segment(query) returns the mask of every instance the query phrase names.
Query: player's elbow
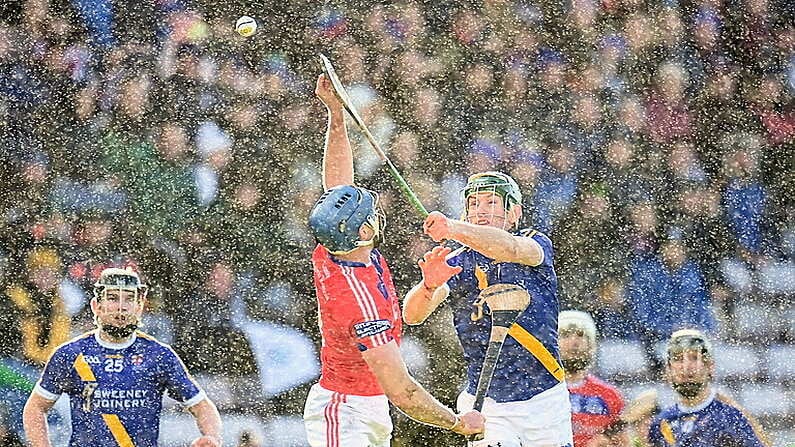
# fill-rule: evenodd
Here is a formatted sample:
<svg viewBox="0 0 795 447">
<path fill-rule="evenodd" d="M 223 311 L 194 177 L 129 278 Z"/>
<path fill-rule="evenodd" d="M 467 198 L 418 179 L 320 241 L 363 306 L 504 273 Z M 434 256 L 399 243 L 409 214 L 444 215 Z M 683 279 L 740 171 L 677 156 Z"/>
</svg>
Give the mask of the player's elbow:
<svg viewBox="0 0 795 447">
<path fill-rule="evenodd" d="M 26 432 L 33 432 L 39 429 L 44 422 L 46 417 L 46 414 L 49 408 L 44 402 L 42 398 L 40 398 L 34 394 L 31 394 L 26 403 L 23 409 L 22 418 L 23 422 L 23 426 Z"/>
</svg>

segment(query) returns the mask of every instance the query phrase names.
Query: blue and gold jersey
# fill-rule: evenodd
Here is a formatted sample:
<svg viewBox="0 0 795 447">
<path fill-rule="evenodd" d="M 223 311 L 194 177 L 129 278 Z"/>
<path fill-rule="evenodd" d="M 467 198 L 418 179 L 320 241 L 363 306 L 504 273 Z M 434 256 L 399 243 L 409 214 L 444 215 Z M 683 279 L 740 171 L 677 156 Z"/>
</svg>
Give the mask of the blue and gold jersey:
<svg viewBox="0 0 795 447">
<path fill-rule="evenodd" d="M 153 447 L 157 445 L 162 399 L 164 393 L 190 407 L 204 399 L 205 394 L 190 376 L 177 354 L 168 346 L 141 332 L 136 332 L 130 340 L 122 344 L 114 344 L 102 341 L 96 329 L 62 345 L 51 356 L 34 391 L 48 400 L 57 400 L 61 394 L 67 394 L 70 400 L 72 429 L 69 447 L 102 446 L 120 446 Z"/>
<path fill-rule="evenodd" d="M 714 392 L 705 403 L 694 408 L 684 408 L 679 405 L 675 405 L 663 411 L 652 423 L 649 433 L 650 444 L 654 447 L 765 447 L 764 436 L 753 421 L 734 403 Z"/>
<path fill-rule="evenodd" d="M 497 263 L 474 250 L 467 250 L 449 261 L 451 265 L 463 267 L 462 271 L 448 281 L 451 291 L 448 301 L 453 311 L 455 327 L 467 362 L 468 392 L 474 395 L 487 348 L 491 327 L 491 319 L 488 311 L 484 311 L 482 319 L 474 320 L 471 316 L 480 291 L 487 286 L 499 283 L 515 284 L 525 288 L 531 297 L 531 303 L 519 317 L 504 343 L 487 396 L 499 402 L 506 402 L 526 400 L 560 383 L 563 377 L 563 371 L 560 365 L 557 340 L 557 323 L 559 308 L 557 297 L 557 279 L 553 265 L 553 248 L 550 239 L 544 234 L 531 230 L 523 230 L 515 234 L 533 238 L 542 247 L 544 254 L 543 262 L 536 267 L 515 263 Z"/>
</svg>

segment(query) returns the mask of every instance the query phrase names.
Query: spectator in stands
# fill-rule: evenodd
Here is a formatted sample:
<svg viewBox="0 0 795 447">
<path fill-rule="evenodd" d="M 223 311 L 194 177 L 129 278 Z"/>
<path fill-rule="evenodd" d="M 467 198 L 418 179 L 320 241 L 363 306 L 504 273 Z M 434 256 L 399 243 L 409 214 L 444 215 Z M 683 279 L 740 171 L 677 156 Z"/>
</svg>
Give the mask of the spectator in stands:
<svg viewBox="0 0 795 447">
<path fill-rule="evenodd" d="M 701 331 L 685 329 L 673 333 L 668 342 L 666 350 L 666 370 L 668 379 L 677 396 L 677 404 L 664 410 L 654 420 L 649 431 L 648 441 L 652 447 L 683 446 L 723 446 L 736 445 L 750 447 L 763 447 L 767 445 L 765 437 L 757 423 L 746 415 L 745 411 L 728 397 L 716 391 L 712 384 L 714 369 L 714 355 L 711 343 Z"/>
<path fill-rule="evenodd" d="M 259 436 L 255 433 L 251 431 L 246 430 L 240 433 L 238 440 L 237 447 L 262 447 L 263 445 L 262 441 Z"/>
<path fill-rule="evenodd" d="M 589 254 L 605 246 L 615 253 L 651 259 L 666 225 L 677 225 L 688 235 L 688 256 L 705 275 L 716 304 L 721 286 L 716 265 L 733 267 L 726 312 L 739 300 L 756 296 L 759 275 L 775 256 L 791 257 L 783 233 L 793 211 L 784 199 L 793 195 L 790 143 L 795 135 L 795 63 L 792 1 L 739 0 L 740 8 L 717 8 L 709 2 L 576 1 L 565 3 L 490 0 L 477 9 L 468 2 L 400 2 L 379 7 L 356 1 L 319 9 L 305 0 L 273 3 L 258 21 L 269 32 L 247 40 L 230 31 L 235 0 L 137 2 L 133 9 L 108 0 L 6 0 L 0 4 L 0 248 L 8 254 L 6 279 L 0 279 L 0 329 L 17 323 L 4 290 L 28 282 L 25 258 L 33 243 L 56 243 L 73 279 L 75 261 L 88 266 L 81 276 L 87 279 L 96 260 L 138 246 L 150 254 L 138 257 L 163 295 L 165 311 L 176 314 L 196 280 L 179 277 L 204 250 L 224 251 L 229 268 L 261 278 L 280 277 L 296 288 L 307 287 L 309 270 L 298 254 L 313 244 L 304 222 L 315 198 L 318 139 L 325 122 L 314 112 L 310 92 L 315 48 L 327 48 L 345 85 L 380 96 L 374 118 L 361 110 L 372 131 L 389 116 L 393 139 L 381 142 L 427 207 L 434 204 L 422 192 L 441 182 L 443 211 L 460 215 L 457 197 L 465 179 L 457 175 L 471 160 L 458 154 L 492 130 L 498 147 L 515 130 L 535 142 L 572 148 L 577 184 L 568 211 L 560 215 L 551 235 L 560 249 L 560 294 L 589 302 L 602 337 L 627 334 L 620 326 L 625 293 L 615 293 L 627 261 L 596 262 Z M 401 271 L 425 249 L 423 241 L 409 236 L 417 218 L 379 175 L 369 177 L 393 209 L 389 244 L 398 290 L 410 287 Z M 106 223 L 71 219 L 84 199 L 66 184 L 116 197 L 110 238 L 88 250 L 83 235 L 107 233 Z M 519 149 L 536 153 L 487 158 L 516 178 L 531 203 L 535 184 L 552 189 L 534 154 L 546 155 L 537 143 Z M 597 228 L 588 243 L 588 223 L 600 226 L 598 215 L 579 223 L 580 203 L 599 204 L 590 194 L 604 192 L 615 228 Z M 0 344 L 0 355 L 23 353 L 19 335 Z M 293 311 L 286 321 L 312 334 L 318 329 Z M 411 140 L 412 155 L 400 158 L 398 146 Z M 200 123 L 217 123 L 217 129 L 196 133 Z M 596 300 L 575 290 L 595 286 Z M 445 434 L 427 431 L 420 445 Z M 677 156 L 684 164 L 665 163 L 668 153 Z M 455 380 L 440 380 L 452 395 Z M 198 178 L 206 210 L 199 207 Z M 443 352 L 446 347 L 429 343 L 432 351 Z M 590 272 L 577 276 L 580 264 Z M 307 7 L 318 10 L 308 20 Z"/>
<path fill-rule="evenodd" d="M 657 345 L 669 337 L 672 332 L 683 327 L 695 327 L 712 332 L 716 325 L 706 284 L 701 269 L 688 255 L 680 229 L 673 228 L 655 253 L 650 255 L 639 255 L 634 258 L 629 266 L 630 277 L 627 287 L 627 304 L 646 352 L 647 358 L 653 370 L 659 372 L 662 366 L 656 354 Z"/>
<path fill-rule="evenodd" d="M 600 283 L 613 275 L 616 266 L 626 265 L 627 249 L 621 242 L 617 212 L 599 184 L 595 184 L 592 191 L 582 191 L 575 206 L 561 221 L 553 236 L 564 233 L 566 237 L 557 241 L 557 254 L 561 262 L 557 269 L 563 301 L 570 306 L 592 311 L 604 304 L 595 302 L 589 297 Z"/>
<path fill-rule="evenodd" d="M 566 373 L 566 382 L 569 390 L 572 410 L 572 426 L 574 434 L 574 447 L 594 447 L 614 442 L 621 446 L 626 446 L 625 434 L 619 417 L 624 407 L 622 396 L 616 387 L 601 380 L 591 373 L 595 360 L 597 348 L 597 332 L 593 319 L 584 311 L 568 310 L 560 313 L 558 319 L 558 333 L 561 359 Z"/>
<path fill-rule="evenodd" d="M 206 257 L 207 266 L 204 271 L 204 276 L 182 300 L 181 310 L 174 315 L 177 328 L 175 348 L 184 358 L 189 370 L 221 375 L 228 377 L 253 376 L 257 374 L 257 366 L 248 341 L 243 332 L 234 326 L 232 300 L 236 290 L 237 272 L 219 256 L 215 259 Z"/>
<path fill-rule="evenodd" d="M 20 348 L 23 359 L 37 366 L 42 365 L 56 347 L 68 339 L 70 332 L 70 320 L 65 310 L 61 286 L 63 279 L 63 265 L 60 257 L 54 249 L 42 246 L 33 249 L 28 255 L 26 264 L 27 272 L 27 282 L 11 285 L 4 291 L 3 302 L 7 304 L 7 309 L 14 317 L 15 323 L 5 328 L 4 337 L 10 341 L 9 346 L 16 346 Z"/>
<path fill-rule="evenodd" d="M 759 178 L 759 143 L 756 137 L 749 135 L 739 135 L 733 141 L 738 147 L 727 154 L 724 167 L 728 178 L 728 182 L 723 197 L 725 210 L 730 228 L 740 250 L 752 261 L 758 259 L 763 249 L 764 231 L 764 220 L 766 212 L 768 194 L 765 186 Z"/>
<path fill-rule="evenodd" d="M 685 138 L 692 134 L 692 116 L 685 93 L 688 83 L 687 74 L 682 66 L 675 62 L 665 62 L 658 67 L 654 88 L 646 105 L 646 114 L 648 118 L 649 135 L 654 143 L 670 143 L 678 139 Z"/>
<path fill-rule="evenodd" d="M 564 146 L 551 148 L 548 152 L 546 168 L 540 177 L 533 200 L 535 208 L 534 220 L 539 231 L 551 234 L 561 217 L 565 215 L 574 202 L 578 189 L 578 177 L 575 171 L 576 156 L 571 149 Z"/>
<path fill-rule="evenodd" d="M 628 340 L 633 340 L 637 338 L 635 325 L 628 313 L 626 305 L 626 288 L 627 280 L 622 267 L 615 271 L 607 271 L 606 278 L 596 285 L 595 289 L 586 301 L 592 310 L 600 335 L 604 338 L 616 338 Z"/>
<path fill-rule="evenodd" d="M 112 30 L 114 22 L 113 17 L 113 8 L 111 0 L 73 0 L 72 3 L 83 21 L 83 23 L 89 33 L 91 43 L 100 48 L 107 49 L 114 45 L 116 41 Z"/>
</svg>

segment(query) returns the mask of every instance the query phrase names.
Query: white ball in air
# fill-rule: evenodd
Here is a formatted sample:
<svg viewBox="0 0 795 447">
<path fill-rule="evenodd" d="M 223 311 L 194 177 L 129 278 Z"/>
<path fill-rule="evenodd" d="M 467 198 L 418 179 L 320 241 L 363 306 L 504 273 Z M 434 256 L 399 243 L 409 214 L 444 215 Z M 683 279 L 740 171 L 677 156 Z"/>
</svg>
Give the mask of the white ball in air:
<svg viewBox="0 0 795 447">
<path fill-rule="evenodd" d="M 241 16 L 237 21 L 235 27 L 236 31 L 243 37 L 249 37 L 255 34 L 257 29 L 257 25 L 256 21 L 252 17 L 246 16 Z"/>
</svg>

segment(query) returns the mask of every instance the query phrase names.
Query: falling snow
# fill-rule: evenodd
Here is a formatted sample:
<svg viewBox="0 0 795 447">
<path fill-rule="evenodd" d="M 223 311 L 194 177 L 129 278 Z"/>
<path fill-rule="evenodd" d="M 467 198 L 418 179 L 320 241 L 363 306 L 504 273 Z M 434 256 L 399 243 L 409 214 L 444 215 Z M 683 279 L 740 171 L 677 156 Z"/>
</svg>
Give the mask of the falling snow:
<svg viewBox="0 0 795 447">
<path fill-rule="evenodd" d="M 0 6 L 0 446 L 22 433 L 21 409 L 53 348 L 95 327 L 89 301 L 98 273 L 107 266 L 134 266 L 151 289 L 142 329 L 172 346 L 223 414 L 226 446 L 304 446 L 303 404 L 319 373 L 320 334 L 310 258 L 315 242 L 307 225 L 308 212 L 320 194 L 326 110 L 314 94 L 322 53 L 329 57 L 368 128 L 427 209 L 462 216 L 461 189 L 471 173 L 497 169 L 514 177 L 523 191 L 522 228 L 536 228 L 554 241 L 560 308 L 591 312 L 600 334 L 595 373 L 618 386 L 627 402 L 653 388 L 662 407 L 675 402 L 664 376 L 663 346 L 671 332 L 684 326 L 704 329 L 715 342 L 715 382 L 759 420 L 777 447 L 795 443 L 795 306 L 795 6 L 791 0 L 573 0 L 363 1 L 161 0 L 150 2 L 99 0 L 8 0 Z M 421 278 L 416 261 L 435 244 L 422 233 L 422 221 L 361 133 L 349 124 L 358 184 L 379 191 L 388 222 L 383 247 L 401 297 Z M 441 401 L 454 406 L 466 369 L 446 307 L 423 325 L 407 327 L 402 348 L 411 373 Z M 418 424 L 394 409 L 393 446 L 462 446 L 462 437 Z M 192 417 L 171 399 L 166 399 L 159 442 L 165 446 L 187 445 L 199 434 Z M 69 404 L 63 397 L 49 414 L 53 445 L 65 446 L 69 435 Z M 235 32 L 235 21 L 245 14 L 259 22 L 256 35 L 246 38 Z"/>
</svg>

